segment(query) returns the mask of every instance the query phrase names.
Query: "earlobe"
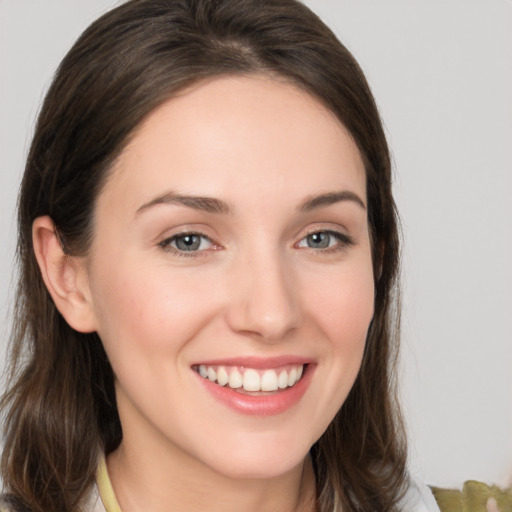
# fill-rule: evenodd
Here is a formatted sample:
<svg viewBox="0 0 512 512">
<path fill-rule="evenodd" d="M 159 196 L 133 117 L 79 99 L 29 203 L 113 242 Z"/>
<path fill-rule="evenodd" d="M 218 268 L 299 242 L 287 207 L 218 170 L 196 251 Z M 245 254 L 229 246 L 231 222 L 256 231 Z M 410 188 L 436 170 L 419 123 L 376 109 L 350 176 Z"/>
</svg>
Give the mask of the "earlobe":
<svg viewBox="0 0 512 512">
<path fill-rule="evenodd" d="M 49 216 L 35 218 L 32 227 L 32 236 L 35 255 L 45 284 L 57 308 L 70 326 L 79 332 L 92 332 L 96 330 L 95 319 L 85 265 L 83 258 L 71 256 L 65 252 L 59 239 L 54 223 Z"/>
</svg>

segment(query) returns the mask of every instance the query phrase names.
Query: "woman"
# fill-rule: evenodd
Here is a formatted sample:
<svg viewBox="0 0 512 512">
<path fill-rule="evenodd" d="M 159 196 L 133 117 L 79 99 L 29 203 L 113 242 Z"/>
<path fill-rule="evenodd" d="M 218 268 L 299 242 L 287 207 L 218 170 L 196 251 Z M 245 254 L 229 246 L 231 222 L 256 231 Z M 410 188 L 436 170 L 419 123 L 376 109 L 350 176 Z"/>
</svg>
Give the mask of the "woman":
<svg viewBox="0 0 512 512">
<path fill-rule="evenodd" d="M 20 277 L 12 353 L 12 384 L 2 402 L 6 415 L 3 467 L 7 506 L 15 510 L 53 511 L 84 510 L 249 510 L 345 511 L 438 510 L 429 491 L 409 481 L 405 469 L 405 439 L 392 384 L 397 335 L 395 330 L 398 239 L 391 185 L 389 152 L 373 97 L 355 60 L 318 18 L 296 1 L 224 0 L 134 0 L 121 5 L 92 24 L 63 60 L 41 110 L 26 167 L 19 202 L 19 241 Z"/>
</svg>

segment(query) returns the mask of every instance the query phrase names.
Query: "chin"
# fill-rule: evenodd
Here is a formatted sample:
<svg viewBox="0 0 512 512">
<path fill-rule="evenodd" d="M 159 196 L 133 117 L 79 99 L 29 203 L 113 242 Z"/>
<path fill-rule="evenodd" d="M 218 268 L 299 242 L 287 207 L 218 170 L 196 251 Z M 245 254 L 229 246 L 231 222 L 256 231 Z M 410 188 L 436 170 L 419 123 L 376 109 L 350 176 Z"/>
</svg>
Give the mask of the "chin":
<svg viewBox="0 0 512 512">
<path fill-rule="evenodd" d="M 213 470 L 230 478 L 239 479 L 269 479 L 278 477 L 286 474 L 301 466 L 310 449 L 311 444 L 290 439 L 283 441 L 278 436 L 271 442 L 254 439 L 221 450 L 223 454 L 214 454 L 205 461 Z"/>
<path fill-rule="evenodd" d="M 275 461 L 272 457 L 253 459 L 246 459 L 242 460 L 236 457 L 227 459 L 220 467 L 212 468 L 217 472 L 231 479 L 247 479 L 254 480 L 259 479 L 264 480 L 277 478 L 287 474 L 303 464 L 305 455 L 293 461 Z"/>
</svg>

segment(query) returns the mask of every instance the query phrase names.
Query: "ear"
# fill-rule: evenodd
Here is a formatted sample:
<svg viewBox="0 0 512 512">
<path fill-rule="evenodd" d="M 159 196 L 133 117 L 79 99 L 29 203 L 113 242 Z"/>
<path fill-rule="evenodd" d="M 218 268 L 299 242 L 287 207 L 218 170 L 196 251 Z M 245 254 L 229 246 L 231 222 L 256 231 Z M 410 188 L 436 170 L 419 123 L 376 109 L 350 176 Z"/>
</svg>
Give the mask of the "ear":
<svg viewBox="0 0 512 512">
<path fill-rule="evenodd" d="M 72 256 L 65 253 L 60 241 L 54 224 L 49 216 L 35 218 L 32 227 L 32 236 L 35 255 L 45 284 L 58 310 L 72 328 L 80 332 L 92 332 L 96 330 L 96 325 L 87 272 L 84 258 Z"/>
</svg>

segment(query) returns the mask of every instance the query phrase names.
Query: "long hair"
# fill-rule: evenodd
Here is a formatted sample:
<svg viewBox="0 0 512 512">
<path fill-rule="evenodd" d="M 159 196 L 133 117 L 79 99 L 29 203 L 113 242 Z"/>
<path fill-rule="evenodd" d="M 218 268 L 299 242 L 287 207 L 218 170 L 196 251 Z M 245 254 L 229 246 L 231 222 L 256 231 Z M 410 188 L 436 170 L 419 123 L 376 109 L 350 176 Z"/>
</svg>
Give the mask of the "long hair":
<svg viewBox="0 0 512 512">
<path fill-rule="evenodd" d="M 2 474 L 9 499 L 35 512 L 77 512 L 93 483 L 99 452 L 109 453 L 121 443 L 122 432 L 116 406 L 113 373 L 98 335 L 75 332 L 58 312 L 44 284 L 34 254 L 30 229 L 36 216 L 49 215 L 53 220 L 64 250 L 73 255 L 86 255 L 92 240 L 94 203 L 113 165 L 141 121 L 161 103 L 192 84 L 215 76 L 255 74 L 281 77 L 315 97 L 331 111 L 350 132 L 361 153 L 366 169 L 368 213 L 375 281 L 375 312 L 368 334 L 362 366 L 350 394 L 325 433 L 311 449 L 317 484 L 318 512 L 331 512 L 338 505 L 345 511 L 394 511 L 406 484 L 404 431 L 396 398 L 394 379 L 398 341 L 397 275 L 399 254 L 396 210 L 392 196 L 390 156 L 377 107 L 362 72 L 352 55 L 308 8 L 294 0 L 131 0 L 102 16 L 85 31 L 62 61 L 40 111 L 19 195 L 17 256 L 20 271 L 10 349 L 9 386 L 0 403 L 5 417 Z"/>
</svg>

